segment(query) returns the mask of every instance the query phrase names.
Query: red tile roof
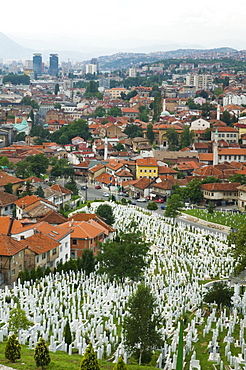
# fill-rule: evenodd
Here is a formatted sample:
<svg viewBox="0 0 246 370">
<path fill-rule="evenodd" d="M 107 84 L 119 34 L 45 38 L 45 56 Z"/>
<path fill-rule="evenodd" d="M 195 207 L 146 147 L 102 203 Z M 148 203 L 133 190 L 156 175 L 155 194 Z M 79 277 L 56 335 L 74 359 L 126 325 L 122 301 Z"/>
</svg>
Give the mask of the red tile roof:
<svg viewBox="0 0 246 370">
<path fill-rule="evenodd" d="M 0 256 L 7 256 L 9 257 L 14 255 L 26 248 L 26 243 L 19 241 L 18 241 L 14 239 L 9 236 L 2 234 L 0 234 Z"/>
</svg>

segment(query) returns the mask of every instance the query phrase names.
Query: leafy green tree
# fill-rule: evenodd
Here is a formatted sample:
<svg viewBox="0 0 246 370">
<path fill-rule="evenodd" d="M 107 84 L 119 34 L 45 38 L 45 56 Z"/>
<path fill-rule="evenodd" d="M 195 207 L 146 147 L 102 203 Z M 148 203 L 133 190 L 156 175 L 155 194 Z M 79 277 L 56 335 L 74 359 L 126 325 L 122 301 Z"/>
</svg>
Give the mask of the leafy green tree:
<svg viewBox="0 0 246 370">
<path fill-rule="evenodd" d="M 109 109 L 108 114 L 110 116 L 116 117 L 120 117 L 124 114 L 122 114 L 122 110 L 120 108 L 116 107 L 113 107 Z"/>
<path fill-rule="evenodd" d="M 138 286 L 136 293 L 131 296 L 128 303 L 128 313 L 125 317 L 123 325 L 124 330 L 125 344 L 129 351 L 137 352 L 139 361 L 139 365 L 141 365 L 143 355 L 152 351 L 160 346 L 162 341 L 161 335 L 158 330 L 161 324 L 161 315 L 156 313 L 157 305 L 155 297 L 153 296 L 149 287 L 142 284 Z"/>
<path fill-rule="evenodd" d="M 19 330 L 23 329 L 26 330 L 32 325 L 31 321 L 30 321 L 27 319 L 25 311 L 17 307 L 18 308 L 14 308 L 10 311 L 8 325 L 9 331 L 13 331 L 16 334 L 18 334 Z"/>
<path fill-rule="evenodd" d="M 244 224 L 237 232 L 233 232 L 229 233 L 228 238 L 228 244 L 231 248 L 231 251 L 235 260 L 236 264 L 235 270 L 235 274 L 239 274 L 241 272 L 245 270 L 246 266 L 246 224 Z"/>
<path fill-rule="evenodd" d="M 192 179 L 194 180 L 189 181 L 186 186 L 184 190 L 184 195 L 186 200 L 187 199 L 189 200 L 193 203 L 200 204 L 203 198 L 203 194 L 201 190 L 201 181 L 197 179 Z"/>
<path fill-rule="evenodd" d="M 181 134 L 180 139 L 180 145 L 181 149 L 187 147 L 189 147 L 194 141 L 194 132 L 190 130 L 189 126 L 185 126 Z"/>
<path fill-rule="evenodd" d="M 213 214 L 214 212 L 215 206 L 213 202 L 209 202 L 207 211 L 208 211 L 209 214 Z"/>
<path fill-rule="evenodd" d="M 48 366 L 51 360 L 50 358 L 49 351 L 48 347 L 43 338 L 40 338 L 40 339 L 36 346 L 34 350 L 34 359 L 37 367 L 41 367 L 43 369 L 47 366 Z"/>
<path fill-rule="evenodd" d="M 95 258 L 93 254 L 93 251 L 88 249 L 85 249 L 82 256 L 81 261 L 82 269 L 84 270 L 86 275 L 88 275 L 92 272 L 94 272 L 95 268 Z"/>
<path fill-rule="evenodd" d="M 172 194 L 168 199 L 167 205 L 165 209 L 164 215 L 167 217 L 169 217 L 173 218 L 177 217 L 184 205 L 183 201 L 180 195 L 178 194 Z"/>
<path fill-rule="evenodd" d="M 47 169 L 49 165 L 49 161 L 45 154 L 41 153 L 36 155 L 30 156 L 26 158 L 26 162 L 30 164 L 30 168 L 33 173 L 38 177 L 40 177 L 40 175 L 45 174 Z"/>
<path fill-rule="evenodd" d="M 236 182 L 242 184 L 240 185 L 245 185 L 246 183 L 246 175 L 242 174 L 236 174 L 232 176 L 230 176 L 228 177 L 228 181 L 231 182 Z"/>
<path fill-rule="evenodd" d="M 32 107 L 34 109 L 39 109 L 39 107 L 38 103 L 34 100 L 33 101 L 30 97 L 26 96 L 22 98 L 21 104 L 24 105 L 28 105 Z"/>
<path fill-rule="evenodd" d="M 11 183 L 7 183 L 9 184 L 4 185 L 4 191 L 10 194 L 13 194 L 13 184 Z"/>
<path fill-rule="evenodd" d="M 178 132 L 173 128 L 168 128 L 166 132 L 166 136 L 168 140 L 168 149 L 171 151 L 175 151 L 179 149 L 179 143 Z"/>
<path fill-rule="evenodd" d="M 61 103 L 58 103 L 58 102 L 54 104 L 54 109 L 60 110 L 61 108 Z"/>
<path fill-rule="evenodd" d="M 145 122 L 149 122 L 149 108 L 146 106 L 141 106 L 138 108 L 140 113 L 139 114 L 138 118 L 142 121 Z"/>
<path fill-rule="evenodd" d="M 98 106 L 97 108 L 96 106 L 95 112 L 93 114 L 94 117 L 105 117 L 106 113 L 105 107 L 104 109 L 102 106 Z"/>
<path fill-rule="evenodd" d="M 91 343 L 90 342 L 83 357 L 82 358 L 80 366 L 80 370 L 100 370 L 99 363 Z"/>
<path fill-rule="evenodd" d="M 55 83 L 55 87 L 54 91 L 55 95 L 57 95 L 60 89 L 59 86 L 58 82 L 56 85 Z"/>
<path fill-rule="evenodd" d="M 26 134 L 25 133 L 25 132 L 20 132 L 22 133 L 18 133 L 15 138 L 15 140 L 16 142 L 21 141 L 25 141 Z"/>
<path fill-rule="evenodd" d="M 44 192 L 41 186 L 38 186 L 38 187 L 35 193 L 34 194 L 42 198 L 44 198 Z"/>
<path fill-rule="evenodd" d="M 139 231 L 135 232 L 120 233 L 114 240 L 108 240 L 104 243 L 99 243 L 100 252 L 97 256 L 97 260 L 100 262 L 99 269 L 99 273 L 107 273 L 110 278 L 113 279 L 117 278 L 122 282 L 127 278 L 134 280 L 138 280 L 147 264 L 146 256 L 148 252 L 149 246 L 145 241 L 142 234 Z"/>
<path fill-rule="evenodd" d="M 5 349 L 5 358 L 9 360 L 13 363 L 18 359 L 22 358 L 21 357 L 21 347 L 17 338 L 15 334 L 13 334 L 8 338 Z"/>
<path fill-rule="evenodd" d="M 159 92 L 157 92 L 154 99 L 153 106 L 154 113 L 153 114 L 153 121 L 157 122 L 158 121 L 160 120 L 160 115 L 162 111 L 162 100 L 161 93 Z"/>
<path fill-rule="evenodd" d="M 113 369 L 114 370 L 127 370 L 127 367 L 123 359 L 121 358 L 123 357 L 119 357 L 118 361 L 115 365 Z"/>
<path fill-rule="evenodd" d="M 225 282 L 214 282 L 210 289 L 208 291 L 203 298 L 205 302 L 209 303 L 213 303 L 215 302 L 218 306 L 222 308 L 223 306 L 230 307 L 231 307 L 231 299 L 233 295 L 232 291 Z"/>
<path fill-rule="evenodd" d="M 133 124 L 128 124 L 130 125 L 127 125 L 124 131 L 125 134 L 130 138 L 141 137 L 143 136 L 143 132 L 142 128 L 138 126 Z"/>
<path fill-rule="evenodd" d="M 14 85 L 21 85 L 19 84 L 29 85 L 30 83 L 30 78 L 29 76 L 25 74 L 19 75 L 11 73 L 9 74 L 4 76 L 3 78 L 3 82 L 4 84 L 9 82 L 10 83 Z"/>
<path fill-rule="evenodd" d="M 214 176 L 208 176 L 207 178 L 203 179 L 201 183 L 203 184 L 216 183 L 221 183 L 222 181 L 221 179 L 217 178 Z"/>
<path fill-rule="evenodd" d="M 113 224 L 115 220 L 113 213 L 113 211 L 112 207 L 108 204 L 102 204 L 97 208 L 96 213 L 99 217 L 103 218 L 108 225 L 113 225 Z"/>
<path fill-rule="evenodd" d="M 91 136 L 89 130 L 88 125 L 86 121 L 82 119 L 79 119 L 65 126 L 64 126 L 50 135 L 50 139 L 55 142 L 59 144 L 66 144 L 70 143 L 72 138 L 78 136 L 82 137 L 83 139 L 87 141 L 90 137 Z M 62 139 L 62 143 L 61 140 L 62 135 L 64 135 Z M 64 138 L 66 139 L 64 142 Z"/>
<path fill-rule="evenodd" d="M 72 343 L 72 336 L 70 327 L 69 322 L 67 319 L 66 324 L 64 328 L 64 334 L 65 342 L 67 345 L 67 352 L 68 352 L 70 344 Z"/>
<path fill-rule="evenodd" d="M 125 151 L 125 148 L 123 144 L 119 142 L 120 143 L 117 143 L 114 147 L 115 150 L 118 151 Z"/>
<path fill-rule="evenodd" d="M 157 206 L 156 202 L 152 201 L 150 201 L 147 206 L 147 209 L 150 210 L 157 210 L 158 208 L 158 204 Z"/>
<path fill-rule="evenodd" d="M 43 139 L 48 139 L 49 135 L 49 131 L 48 130 L 43 128 L 43 127 L 39 125 L 36 125 L 32 127 L 30 131 L 30 136 L 33 137 L 39 137 Z"/>
<path fill-rule="evenodd" d="M 218 87 L 214 90 L 213 94 L 217 96 L 218 96 L 222 94 L 223 94 L 223 90 L 219 87 Z"/>
<path fill-rule="evenodd" d="M 153 143 L 155 139 L 155 135 L 153 129 L 153 124 L 149 123 L 147 126 L 147 130 L 146 135 L 151 145 L 152 143 L 153 145 Z"/>
<path fill-rule="evenodd" d="M 73 195 L 78 195 L 78 188 L 75 180 L 73 179 L 72 179 L 64 185 L 64 187 L 72 191 L 73 193 Z"/>
<path fill-rule="evenodd" d="M 229 126 L 231 122 L 231 118 L 230 114 L 227 110 L 223 110 L 225 111 L 222 113 L 221 121 L 225 122 L 227 125 L 228 126 Z"/>
</svg>

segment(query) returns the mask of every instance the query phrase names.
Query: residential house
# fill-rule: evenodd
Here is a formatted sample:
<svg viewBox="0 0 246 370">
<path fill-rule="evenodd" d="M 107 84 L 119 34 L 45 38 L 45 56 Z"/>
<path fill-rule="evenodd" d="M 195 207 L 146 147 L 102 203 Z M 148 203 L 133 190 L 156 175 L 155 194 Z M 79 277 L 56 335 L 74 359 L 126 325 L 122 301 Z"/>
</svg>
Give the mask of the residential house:
<svg viewBox="0 0 246 370">
<path fill-rule="evenodd" d="M 229 162 L 229 163 L 233 161 L 240 162 L 246 162 L 246 148 L 219 148 L 218 151 L 218 162 L 220 163 L 225 161 Z"/>
<path fill-rule="evenodd" d="M 130 196 L 136 196 L 140 198 L 144 198 L 145 197 L 150 196 L 151 190 L 151 184 L 155 181 L 150 178 L 146 177 L 142 177 L 142 178 L 131 181 L 129 181 L 127 186 L 124 188 L 127 189 Z"/>
<path fill-rule="evenodd" d="M 71 258 L 75 258 L 82 257 L 83 251 L 86 249 L 90 249 L 96 254 L 98 250 L 97 242 L 103 242 L 105 235 L 105 230 L 102 226 L 98 224 L 96 225 L 90 221 L 87 222 L 83 221 L 74 221 L 72 220 L 60 225 L 65 228 L 68 228 L 73 231 L 70 235 L 70 246 Z"/>
<path fill-rule="evenodd" d="M 17 281 L 18 276 L 19 272 L 24 270 L 24 254 L 26 247 L 27 249 L 26 243 L 14 239 L 9 236 L 0 233 L 0 285 L 4 284 L 5 285 L 10 285 Z"/>
<path fill-rule="evenodd" d="M 0 216 L 3 216 L 12 215 L 15 206 L 14 202 L 19 198 L 16 195 L 10 194 L 1 190 L 0 191 Z"/>
<path fill-rule="evenodd" d="M 105 172 L 105 166 L 101 163 L 99 163 L 89 169 L 88 172 L 88 180 L 91 182 L 95 182 L 95 179 L 104 172 Z"/>
<path fill-rule="evenodd" d="M 218 131 L 218 138 L 219 140 L 222 139 L 226 141 L 231 144 L 232 143 L 238 143 L 239 136 L 238 131 L 238 130 L 232 127 L 225 126 L 227 127 L 217 127 L 216 129 L 214 128 L 211 133 L 211 140 L 214 141 L 215 141 L 215 136 L 217 133 Z"/>
<path fill-rule="evenodd" d="M 25 218 L 25 217 L 36 221 L 38 219 L 45 216 L 45 215 L 51 210 L 57 211 L 57 206 L 51 202 L 35 195 L 30 195 L 32 196 L 26 196 L 15 201 L 16 209 L 16 218 L 19 219 Z"/>
<path fill-rule="evenodd" d="M 142 159 L 137 159 L 136 162 L 136 178 L 139 179 L 143 177 L 152 178 L 157 178 L 159 174 L 158 169 L 158 164 L 156 159 L 154 158 L 144 158 Z"/>
<path fill-rule="evenodd" d="M 201 188 L 203 195 L 203 197 L 206 203 L 212 202 L 217 205 L 236 204 L 237 204 L 238 196 L 238 187 L 241 185 L 238 183 L 211 183 L 209 184 L 203 184 L 202 183 Z"/>
<path fill-rule="evenodd" d="M 245 211 L 246 209 L 246 185 L 241 185 L 237 187 L 238 191 L 238 209 L 242 211 Z"/>
<path fill-rule="evenodd" d="M 0 171 L 0 190 L 4 191 L 4 186 L 10 183 L 12 184 L 12 190 L 14 195 L 16 195 L 19 187 L 20 187 L 24 184 L 25 180 L 12 176 L 3 171 Z"/>
<path fill-rule="evenodd" d="M 147 138 L 140 137 L 136 137 L 132 139 L 132 148 L 134 152 L 137 152 L 141 150 L 151 150 L 152 148 L 152 147 L 149 143 L 149 139 Z"/>
<path fill-rule="evenodd" d="M 51 237 L 44 234 L 40 232 L 37 232 L 25 240 L 27 247 L 25 251 L 25 267 L 29 270 L 33 268 L 37 269 L 40 266 L 44 271 L 48 266 L 52 271 L 56 265 L 56 262 L 59 257 L 59 242 L 55 240 Z"/>
</svg>

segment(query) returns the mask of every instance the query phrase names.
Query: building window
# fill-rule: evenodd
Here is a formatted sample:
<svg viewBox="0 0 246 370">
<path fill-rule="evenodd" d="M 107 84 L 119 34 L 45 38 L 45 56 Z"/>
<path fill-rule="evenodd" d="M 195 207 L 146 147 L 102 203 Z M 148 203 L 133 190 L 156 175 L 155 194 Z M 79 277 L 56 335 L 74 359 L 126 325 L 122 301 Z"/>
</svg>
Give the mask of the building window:
<svg viewBox="0 0 246 370">
<path fill-rule="evenodd" d="M 22 271 L 22 265 L 19 265 L 19 271 Z"/>
<path fill-rule="evenodd" d="M 5 208 L 5 211 L 9 210 L 8 209 L 7 205 Z"/>
<path fill-rule="evenodd" d="M 12 276 L 15 275 L 15 269 L 13 269 L 11 273 L 12 273 Z"/>
<path fill-rule="evenodd" d="M 55 247 L 52 251 L 52 255 L 55 255 L 57 253 L 57 249 Z"/>
<path fill-rule="evenodd" d="M 65 243 L 65 248 L 69 247 L 68 246 L 68 242 Z"/>
<path fill-rule="evenodd" d="M 43 253 L 42 255 L 42 259 L 45 259 L 46 255 L 46 253 Z"/>
<path fill-rule="evenodd" d="M 63 248 L 62 244 L 60 247 L 60 252 L 62 252 Z"/>
<path fill-rule="evenodd" d="M 19 254 L 19 258 L 22 258 L 22 252 L 19 252 L 18 256 Z"/>
<path fill-rule="evenodd" d="M 38 264 L 39 260 L 39 256 L 36 257 L 36 261 Z"/>
<path fill-rule="evenodd" d="M 72 242 L 73 245 L 77 245 L 77 240 L 75 239 L 73 239 Z"/>
</svg>

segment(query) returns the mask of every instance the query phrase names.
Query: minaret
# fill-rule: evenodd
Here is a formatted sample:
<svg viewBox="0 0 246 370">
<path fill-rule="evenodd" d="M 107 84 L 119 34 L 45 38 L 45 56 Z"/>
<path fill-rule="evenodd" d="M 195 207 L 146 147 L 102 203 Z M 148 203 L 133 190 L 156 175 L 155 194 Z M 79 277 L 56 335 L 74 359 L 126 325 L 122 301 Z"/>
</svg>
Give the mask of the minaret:
<svg viewBox="0 0 246 370">
<path fill-rule="evenodd" d="M 216 128 L 215 137 L 214 135 L 213 151 L 213 164 L 214 166 L 218 164 L 218 128 Z"/>
<path fill-rule="evenodd" d="M 104 160 L 107 160 L 108 154 L 108 140 L 107 135 L 104 139 Z"/>
<path fill-rule="evenodd" d="M 216 119 L 219 120 L 220 120 L 220 106 L 218 103 L 217 108 L 217 115 Z"/>
<path fill-rule="evenodd" d="M 163 107 L 162 111 L 165 112 L 166 110 L 166 100 L 164 97 L 163 102 Z"/>
</svg>

